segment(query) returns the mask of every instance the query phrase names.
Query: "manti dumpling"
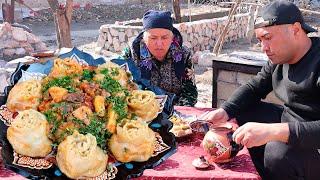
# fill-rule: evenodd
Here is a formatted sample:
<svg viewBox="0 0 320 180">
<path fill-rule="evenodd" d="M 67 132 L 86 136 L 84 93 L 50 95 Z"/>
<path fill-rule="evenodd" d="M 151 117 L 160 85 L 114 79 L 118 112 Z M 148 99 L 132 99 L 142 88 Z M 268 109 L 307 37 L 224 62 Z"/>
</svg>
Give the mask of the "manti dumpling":
<svg viewBox="0 0 320 180">
<path fill-rule="evenodd" d="M 110 72 L 107 74 L 111 75 L 111 77 L 119 82 L 122 87 L 127 87 L 128 82 L 129 78 L 126 71 L 119 66 L 119 65 L 109 61 L 105 63 L 98 66 L 96 70 L 96 74 L 94 78 L 94 79 L 98 81 L 103 79 L 105 75 L 101 74 L 101 70 L 106 69 Z"/>
<path fill-rule="evenodd" d="M 93 135 L 89 134 L 84 135 L 79 133 L 76 131 L 71 135 L 66 137 L 66 139 L 59 144 L 56 158 L 58 166 L 62 172 L 70 178 L 74 179 L 83 178 L 94 177 L 98 176 L 103 173 L 106 169 L 107 165 L 108 157 L 101 148 L 97 146 L 96 138 Z"/>
<path fill-rule="evenodd" d="M 143 120 L 147 122 L 151 121 L 152 120 L 157 117 L 160 106 L 159 102 L 156 100 L 155 95 L 152 91 L 135 90 L 133 91 L 132 91 L 131 95 L 128 99 L 128 103 L 129 109 Z"/>
<path fill-rule="evenodd" d="M 51 142 L 48 137 L 49 125 L 47 121 L 45 116 L 39 112 L 32 109 L 29 110 L 21 111 L 18 115 L 14 120 L 12 124 L 7 131 L 7 138 L 10 143 L 13 147 L 16 152 L 22 155 L 33 157 L 45 157 L 50 153 L 52 149 Z"/>
<path fill-rule="evenodd" d="M 40 98 L 42 97 L 41 88 L 42 90 L 41 81 L 39 80 L 26 80 L 28 81 L 19 82 L 12 88 L 8 96 L 8 99 L 6 104 L 8 109 L 13 112 L 21 111 L 29 109 L 37 109 L 40 103 Z"/>
<path fill-rule="evenodd" d="M 138 120 L 130 120 L 125 123 L 123 127 L 118 124 L 116 134 L 113 134 L 109 142 L 109 148 L 117 160 L 123 162 L 128 162 L 132 161 L 141 162 L 147 161 L 152 155 L 155 149 L 155 145 L 156 141 L 155 133 L 150 129 L 146 123 Z"/>
</svg>

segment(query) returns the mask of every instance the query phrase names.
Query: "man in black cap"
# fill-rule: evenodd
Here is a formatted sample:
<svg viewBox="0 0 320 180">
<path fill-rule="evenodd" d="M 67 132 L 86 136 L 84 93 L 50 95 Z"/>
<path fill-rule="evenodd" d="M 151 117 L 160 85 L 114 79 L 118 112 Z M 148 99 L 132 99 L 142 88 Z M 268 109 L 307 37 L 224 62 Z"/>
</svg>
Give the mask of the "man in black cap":
<svg viewBox="0 0 320 180">
<path fill-rule="evenodd" d="M 143 15 L 143 30 L 134 40 L 130 48 L 125 49 L 124 54 L 124 58 L 132 58 L 135 63 L 139 68 L 141 72 L 141 79 L 140 83 L 144 85 L 146 89 L 154 90 L 156 94 L 166 94 L 173 98 L 173 104 L 185 106 L 194 106 L 197 101 L 198 94 L 194 79 L 194 70 L 190 51 L 182 45 L 183 41 L 180 33 L 177 29 L 173 27 L 173 20 L 171 17 L 171 13 L 167 11 L 158 11 L 150 10 Z M 158 88 L 154 88 L 155 85 Z"/>
<path fill-rule="evenodd" d="M 254 163 L 258 171 L 263 179 L 291 179 L 319 179 L 320 175 L 320 139 L 320 41 L 319 37 L 309 38 L 306 34 L 317 31 L 306 24 L 297 6 L 290 2 L 282 0 L 272 2 L 263 8 L 255 22 L 255 31 L 257 39 L 261 42 L 262 49 L 269 58 L 268 62 L 257 75 L 246 84 L 237 89 L 231 97 L 218 109 L 208 114 L 207 120 L 217 124 L 223 123 L 231 118 L 235 118 L 240 126 L 233 134 L 233 139 L 236 143 L 244 145 L 248 148 Z M 283 105 L 278 105 L 260 101 L 265 98 L 272 91 L 283 103 Z"/>
</svg>

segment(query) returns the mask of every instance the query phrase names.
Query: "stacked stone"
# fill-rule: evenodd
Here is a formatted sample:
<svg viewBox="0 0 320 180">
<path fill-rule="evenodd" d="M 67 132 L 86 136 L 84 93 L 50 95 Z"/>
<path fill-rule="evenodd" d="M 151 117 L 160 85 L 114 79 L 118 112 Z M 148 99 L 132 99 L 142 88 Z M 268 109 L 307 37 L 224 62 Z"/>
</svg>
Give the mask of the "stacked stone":
<svg viewBox="0 0 320 180">
<path fill-rule="evenodd" d="M 37 37 L 31 33 L 28 32 L 21 28 L 11 26 L 9 23 L 5 22 L 6 23 L 0 24 L 0 59 L 3 59 L 7 61 L 10 60 L 27 55 L 30 55 L 30 53 L 38 51 L 43 51 L 48 50 L 45 44 Z"/>
<path fill-rule="evenodd" d="M 194 52 L 207 50 L 211 50 L 219 36 L 223 33 L 224 27 L 227 23 L 228 17 L 221 17 L 223 18 L 218 18 L 202 20 L 177 24 L 173 25 L 181 32 L 184 41 L 184 45 L 190 48 Z M 122 52 L 123 48 L 130 45 L 132 41 L 142 30 L 142 26 L 129 26 L 114 24 L 108 24 L 100 27 L 100 33 L 97 44 L 97 50 L 99 54 L 102 51 Z M 236 40 L 240 38 L 244 38 L 246 33 L 249 15 L 247 14 L 240 14 L 235 16 L 235 17 L 229 28 L 228 32 L 226 36 L 225 42 L 231 42 Z"/>
<path fill-rule="evenodd" d="M 134 39 L 142 30 L 142 26 L 128 26 L 112 24 L 108 24 L 106 25 L 102 25 L 100 28 L 100 32 L 97 44 L 98 50 L 95 51 L 103 51 L 105 50 L 113 52 L 121 52 L 125 47 L 130 46 L 130 45 Z M 104 52 L 99 52 L 102 53 Z"/>
</svg>

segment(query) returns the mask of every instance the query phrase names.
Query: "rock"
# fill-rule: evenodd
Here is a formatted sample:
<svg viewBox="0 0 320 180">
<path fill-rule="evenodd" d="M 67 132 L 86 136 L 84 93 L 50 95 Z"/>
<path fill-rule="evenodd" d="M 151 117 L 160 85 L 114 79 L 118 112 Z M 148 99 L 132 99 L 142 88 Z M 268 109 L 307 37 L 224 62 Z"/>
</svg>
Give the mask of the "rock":
<svg viewBox="0 0 320 180">
<path fill-rule="evenodd" d="M 205 50 L 207 51 L 203 51 L 200 55 L 198 61 L 198 65 L 200 66 L 211 67 L 212 65 L 212 60 L 215 56 L 212 52 L 211 54 L 209 50 Z"/>
<path fill-rule="evenodd" d="M 117 56 L 118 54 L 105 50 L 103 50 L 102 49 L 101 54 L 107 57 Z"/>
<path fill-rule="evenodd" d="M 97 46 L 102 47 L 103 47 L 103 46 L 107 39 L 107 37 L 106 33 L 100 33 L 97 41 Z"/>
<path fill-rule="evenodd" d="M 40 38 L 31 33 L 26 33 L 27 37 L 28 44 L 29 43 L 33 44 L 31 43 L 37 43 L 41 42 Z"/>
<path fill-rule="evenodd" d="M 194 53 L 192 57 L 192 59 L 193 63 L 197 64 L 199 59 L 199 57 L 202 52 L 198 51 Z"/>
<path fill-rule="evenodd" d="M 26 50 L 23 48 L 17 48 L 15 52 L 15 54 L 20 55 L 25 55 L 26 54 Z"/>
<path fill-rule="evenodd" d="M 125 42 L 125 33 L 123 32 L 119 32 L 119 39 L 120 43 Z"/>
<path fill-rule="evenodd" d="M 192 44 L 190 42 L 186 41 L 184 41 L 183 45 L 189 48 L 192 48 Z"/>
<path fill-rule="evenodd" d="M 0 49 L 5 48 L 14 48 L 19 47 L 19 42 L 15 41 L 11 39 L 12 40 L 7 40 L 2 42 L 0 46 L 2 48 Z"/>
<path fill-rule="evenodd" d="M 15 49 L 4 49 L 3 54 L 5 56 L 7 56 L 12 57 L 15 53 Z"/>
<path fill-rule="evenodd" d="M 133 34 L 131 29 L 127 29 L 126 28 L 125 33 L 127 36 L 127 37 L 131 37 Z"/>
<path fill-rule="evenodd" d="M 115 52 L 120 52 L 121 50 L 119 41 L 114 39 L 113 45 Z"/>
<path fill-rule="evenodd" d="M 110 32 L 112 36 L 118 36 L 118 34 L 119 34 L 117 30 L 113 28 L 110 28 Z"/>
<path fill-rule="evenodd" d="M 25 31 L 21 28 L 14 28 L 12 32 L 13 38 L 18 41 L 27 41 L 27 38 L 26 31 Z"/>
<path fill-rule="evenodd" d="M 113 43 L 113 39 L 110 33 L 107 33 L 107 39 L 109 44 L 112 44 Z"/>
<path fill-rule="evenodd" d="M 35 51 L 44 51 L 48 50 L 48 49 L 45 43 L 41 42 L 40 42 L 36 44 L 35 45 Z"/>
</svg>

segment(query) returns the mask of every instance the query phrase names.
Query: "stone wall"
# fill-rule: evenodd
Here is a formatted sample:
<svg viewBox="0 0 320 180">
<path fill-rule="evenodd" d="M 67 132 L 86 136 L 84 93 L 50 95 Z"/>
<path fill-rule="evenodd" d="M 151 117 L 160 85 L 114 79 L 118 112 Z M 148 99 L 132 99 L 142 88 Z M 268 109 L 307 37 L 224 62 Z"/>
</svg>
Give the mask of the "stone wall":
<svg viewBox="0 0 320 180">
<path fill-rule="evenodd" d="M 177 24 L 173 25 L 181 32 L 184 40 L 184 45 L 190 48 L 194 52 L 212 49 L 215 43 L 219 36 L 223 31 L 223 29 L 227 22 L 227 17 L 221 17 L 223 18 L 218 18 L 202 20 Z M 142 31 L 142 26 L 135 26 L 112 24 L 108 24 L 100 26 L 100 33 L 97 44 L 97 53 L 104 53 L 104 51 L 121 52 L 123 48 L 129 45 L 138 33 Z M 245 37 L 248 20 L 248 14 L 240 14 L 235 17 L 233 22 L 231 23 L 230 30 L 226 37 L 226 42 L 234 41 L 236 39 Z"/>
<path fill-rule="evenodd" d="M 220 70 L 218 75 L 217 90 L 217 100 L 218 98 L 217 107 L 218 107 L 231 96 L 234 91 L 239 87 L 244 84 L 251 79 L 254 75 L 250 74 L 242 73 L 240 72 L 230 71 Z M 280 99 L 276 98 L 273 92 L 271 92 L 264 101 L 280 104 L 281 104 Z"/>
<path fill-rule="evenodd" d="M 74 5 L 75 4 L 84 5 L 88 3 L 90 3 L 94 5 L 101 4 L 113 5 L 116 4 L 124 4 L 143 3 L 153 1 L 157 2 L 160 0 L 96 0 L 92 1 L 84 0 L 73 0 Z M 38 9 L 49 8 L 49 4 L 48 4 L 47 0 L 24 0 L 24 3 L 32 8 Z M 18 7 L 26 7 L 18 3 L 16 3 L 15 6 Z M 67 1 L 65 0 L 57 0 L 61 3 L 65 3 Z M 6 0 L 0 0 L 0 2 L 1 4 L 5 2 Z M 7 2 L 10 3 L 10 0 L 7 0 Z"/>
<path fill-rule="evenodd" d="M 8 23 L 4 22 L 6 23 L 0 24 L 0 59 L 3 59 L 7 61 L 13 59 L 27 55 L 31 55 L 29 54 L 36 51 L 41 51 L 48 50 L 45 44 L 36 36 L 31 33 L 28 32 L 21 28 L 12 26 Z"/>
</svg>

